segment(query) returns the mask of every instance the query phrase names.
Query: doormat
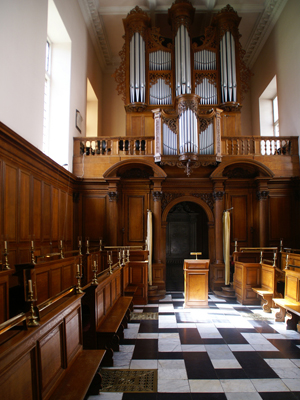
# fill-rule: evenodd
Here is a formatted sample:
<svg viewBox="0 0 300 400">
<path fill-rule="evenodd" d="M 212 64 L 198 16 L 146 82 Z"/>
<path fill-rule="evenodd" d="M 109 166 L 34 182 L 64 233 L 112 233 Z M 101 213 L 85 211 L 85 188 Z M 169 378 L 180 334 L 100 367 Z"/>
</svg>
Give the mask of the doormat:
<svg viewBox="0 0 300 400">
<path fill-rule="evenodd" d="M 131 315 L 130 320 L 158 320 L 158 312 L 142 312 L 144 313 L 131 312 Z"/>
<path fill-rule="evenodd" d="M 157 392 L 157 370 L 144 370 L 140 369 L 136 370 L 132 369 L 101 369 L 100 373 L 102 377 L 102 388 L 99 392 L 124 392 L 122 393 L 131 392 L 133 393 L 138 392 Z"/>
</svg>

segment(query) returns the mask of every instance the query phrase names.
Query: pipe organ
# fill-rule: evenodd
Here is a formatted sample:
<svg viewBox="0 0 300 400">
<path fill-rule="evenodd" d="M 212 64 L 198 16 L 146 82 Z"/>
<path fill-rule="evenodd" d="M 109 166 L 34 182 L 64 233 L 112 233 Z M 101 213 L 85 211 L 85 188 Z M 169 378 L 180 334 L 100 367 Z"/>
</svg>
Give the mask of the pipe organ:
<svg viewBox="0 0 300 400">
<path fill-rule="evenodd" d="M 138 118 L 148 118 L 152 115 L 154 119 L 154 132 L 149 132 L 149 123 L 145 125 L 145 137 L 154 134 L 156 151 L 155 161 L 164 164 L 174 165 L 174 156 L 181 163 L 192 163 L 196 166 L 214 164 L 221 160 L 221 132 L 226 123 L 226 118 L 222 116 L 222 112 L 234 115 L 237 121 L 236 126 L 240 124 L 240 113 L 243 94 L 247 89 L 249 72 L 242 59 L 243 53 L 239 41 L 238 25 L 241 19 L 229 4 L 222 10 L 211 17 L 210 25 L 200 29 L 206 34 L 193 37 L 191 33 L 196 10 L 188 0 L 175 0 L 168 12 L 168 21 L 171 28 L 169 37 L 162 37 L 158 28 L 151 26 L 150 17 L 138 7 L 134 8 L 123 21 L 125 30 L 125 43 L 121 54 L 121 63 L 115 74 L 118 85 L 117 89 L 124 99 L 127 118 L 127 129 L 133 129 Z M 128 136 L 141 135 L 141 132 L 127 131 Z"/>
</svg>

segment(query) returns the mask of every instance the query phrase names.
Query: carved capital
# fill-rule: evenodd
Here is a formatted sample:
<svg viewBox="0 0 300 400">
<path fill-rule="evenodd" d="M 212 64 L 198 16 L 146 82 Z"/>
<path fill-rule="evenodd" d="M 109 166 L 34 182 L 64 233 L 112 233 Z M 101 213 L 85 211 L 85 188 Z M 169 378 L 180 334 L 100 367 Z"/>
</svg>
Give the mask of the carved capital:
<svg viewBox="0 0 300 400">
<path fill-rule="evenodd" d="M 225 192 L 221 191 L 215 191 L 217 192 L 213 192 L 213 196 L 215 201 L 219 201 L 223 200 L 223 199 Z"/>
<path fill-rule="evenodd" d="M 266 200 L 268 198 L 269 192 L 270 191 L 257 191 L 257 193 L 256 193 L 258 201 L 262 200 Z"/>
<path fill-rule="evenodd" d="M 153 191 L 152 194 L 154 202 L 159 201 L 161 201 L 163 197 L 163 192 L 161 191 Z"/>
<path fill-rule="evenodd" d="M 117 201 L 118 199 L 118 192 L 116 192 L 110 191 L 109 193 L 108 191 L 109 200 L 110 202 Z"/>
</svg>

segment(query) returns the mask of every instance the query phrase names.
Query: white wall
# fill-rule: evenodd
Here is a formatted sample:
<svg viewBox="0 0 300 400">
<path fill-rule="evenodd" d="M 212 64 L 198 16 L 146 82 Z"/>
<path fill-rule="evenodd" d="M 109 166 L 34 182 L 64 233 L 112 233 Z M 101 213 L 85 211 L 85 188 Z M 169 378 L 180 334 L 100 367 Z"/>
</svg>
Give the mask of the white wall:
<svg viewBox="0 0 300 400">
<path fill-rule="evenodd" d="M 37 147 L 42 151 L 43 119 L 44 80 L 45 68 L 45 46 L 47 35 L 47 18 L 48 0 L 1 0 L 0 13 L 0 52 L 1 56 L 0 71 L 0 121 Z M 101 69 L 86 27 L 78 2 L 74 0 L 53 0 L 72 42 L 70 99 L 69 132 L 69 158 L 68 162 L 70 171 L 72 167 L 73 145 L 73 136 L 85 136 L 86 106 L 86 91 L 87 77 L 91 81 L 97 97 L 101 100 L 102 80 Z M 83 116 L 83 130 L 81 135 L 75 126 L 75 114 L 77 108 Z M 101 101 L 99 101 L 99 115 L 101 115 Z"/>
<path fill-rule="evenodd" d="M 254 134 L 258 135 L 260 130 L 259 121 L 259 98 L 269 83 L 276 74 L 277 77 L 277 89 L 279 114 L 280 136 L 300 136 L 300 81 L 299 77 L 300 65 L 300 30 L 299 26 L 300 4 L 300 0 L 289 0 L 272 32 L 254 65 L 252 71 L 254 74 L 251 81 L 252 124 Z"/>
<path fill-rule="evenodd" d="M 47 34 L 47 0 L 11 0 L 1 1 L 0 14 L 0 52 L 1 56 L 0 69 L 0 121 L 15 131 L 38 148 L 42 149 L 43 106 L 45 71 L 45 46 Z"/>
</svg>

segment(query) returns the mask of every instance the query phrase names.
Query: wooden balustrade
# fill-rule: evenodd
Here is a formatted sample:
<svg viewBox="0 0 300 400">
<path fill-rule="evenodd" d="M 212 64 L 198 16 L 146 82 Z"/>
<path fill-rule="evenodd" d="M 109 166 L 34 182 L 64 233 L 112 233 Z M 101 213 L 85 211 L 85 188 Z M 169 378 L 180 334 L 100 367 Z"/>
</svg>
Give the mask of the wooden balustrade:
<svg viewBox="0 0 300 400">
<path fill-rule="evenodd" d="M 154 155 L 154 137 L 96 137 L 74 138 L 74 155 L 76 156 L 84 154 L 88 156 L 122 156 L 126 155 L 135 156 L 139 156 Z M 283 136 L 279 137 L 269 136 L 241 136 L 237 137 L 229 136 L 221 137 L 222 145 L 222 156 L 265 155 L 275 156 L 294 155 L 298 155 L 298 136 Z"/>
<path fill-rule="evenodd" d="M 232 156 L 259 155 L 281 156 L 290 155 L 298 155 L 298 138 L 290 136 L 279 137 L 269 136 L 253 136 L 249 137 L 222 137 L 222 157 L 227 155 Z"/>
</svg>

